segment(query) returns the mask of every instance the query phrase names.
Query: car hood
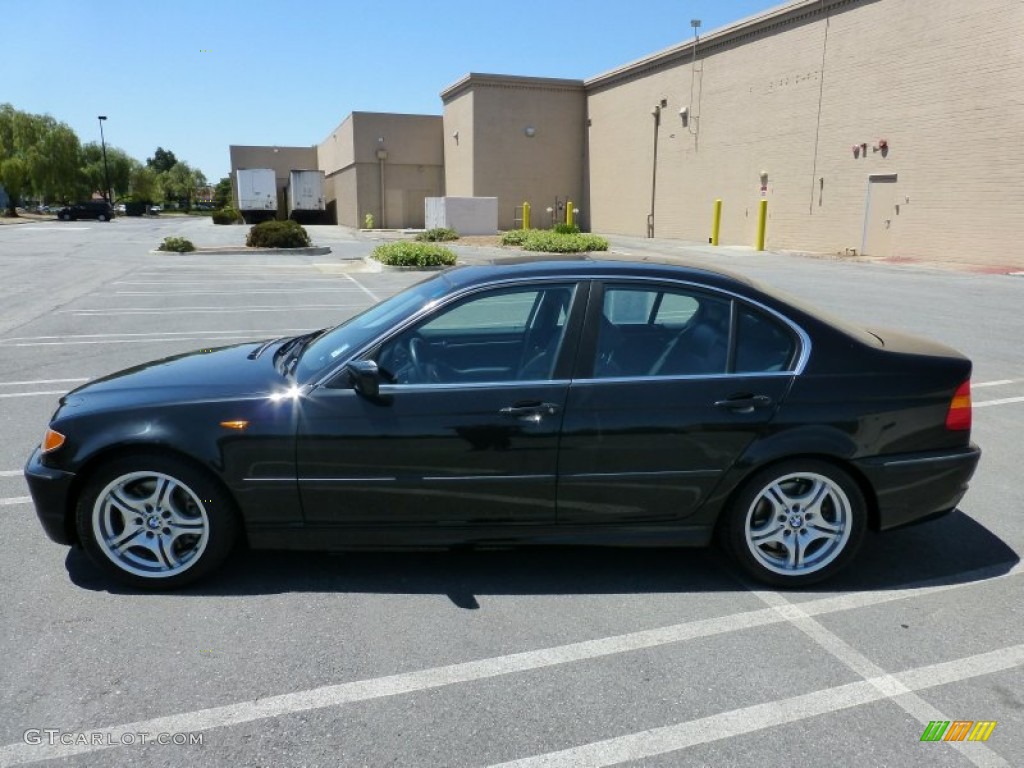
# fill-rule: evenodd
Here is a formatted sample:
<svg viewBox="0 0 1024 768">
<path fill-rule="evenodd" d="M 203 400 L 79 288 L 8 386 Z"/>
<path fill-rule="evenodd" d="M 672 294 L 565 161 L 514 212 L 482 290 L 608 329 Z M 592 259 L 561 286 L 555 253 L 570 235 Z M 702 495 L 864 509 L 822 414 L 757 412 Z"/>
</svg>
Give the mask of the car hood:
<svg viewBox="0 0 1024 768">
<path fill-rule="evenodd" d="M 70 392 L 61 399 L 61 405 L 68 408 L 114 401 L 120 407 L 166 402 L 243 398 L 266 395 L 286 389 L 292 382 L 274 367 L 274 352 L 281 344 L 273 344 L 255 359 L 250 356 L 262 345 L 258 343 L 244 343 L 226 347 L 203 349 L 150 362 L 120 371 L 90 382 Z"/>
</svg>

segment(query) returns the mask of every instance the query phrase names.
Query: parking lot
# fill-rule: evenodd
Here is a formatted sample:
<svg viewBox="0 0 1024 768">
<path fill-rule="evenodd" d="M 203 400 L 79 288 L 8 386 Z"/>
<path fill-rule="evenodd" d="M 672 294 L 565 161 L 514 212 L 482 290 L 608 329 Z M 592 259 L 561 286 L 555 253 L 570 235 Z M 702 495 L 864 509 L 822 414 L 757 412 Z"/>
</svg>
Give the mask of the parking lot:
<svg viewBox="0 0 1024 768">
<path fill-rule="evenodd" d="M 165 235 L 183 235 L 202 245 L 240 241 L 243 227 L 215 227 L 205 220 L 120 220 L 110 223 L 37 223 L 0 227 L 0 583 L 0 766 L 50 762 L 56 765 L 402 766 L 1012 766 L 1024 764 L 1024 614 L 1021 606 L 1024 491 L 1019 469 L 1024 428 L 1023 278 L 723 250 L 691 249 L 695 258 L 756 277 L 857 323 L 917 332 L 954 346 L 974 359 L 974 438 L 985 454 L 960 511 L 937 521 L 868 538 L 856 563 L 836 579 L 813 589 L 782 593 L 746 582 L 717 550 L 534 550 L 440 553 L 236 553 L 216 578 L 177 593 L 147 594 L 124 590 L 103 577 L 80 552 L 50 543 L 36 520 L 21 471 L 63 392 L 117 369 L 193 349 L 290 334 L 332 325 L 424 276 L 419 272 L 367 272 L 358 260 L 373 244 L 336 228 L 316 228 L 313 241 L 332 246 L 330 255 L 192 255 L 149 253 Z M 996 721 L 987 743 L 921 742 L 922 731 L 932 721 Z M 624 258 L 686 255 L 682 245 L 613 238 L 613 249 Z"/>
</svg>

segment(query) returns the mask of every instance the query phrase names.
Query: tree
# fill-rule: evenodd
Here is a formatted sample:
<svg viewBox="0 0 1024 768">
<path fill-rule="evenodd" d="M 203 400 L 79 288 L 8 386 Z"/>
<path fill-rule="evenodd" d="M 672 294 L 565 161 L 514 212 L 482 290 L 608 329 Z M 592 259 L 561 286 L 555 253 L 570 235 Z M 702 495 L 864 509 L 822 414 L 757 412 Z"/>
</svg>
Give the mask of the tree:
<svg viewBox="0 0 1024 768">
<path fill-rule="evenodd" d="M 146 165 L 158 173 L 165 173 L 171 170 L 178 161 L 172 151 L 166 150 L 158 146 L 154 153 L 153 157 L 147 159 Z"/>
<path fill-rule="evenodd" d="M 134 167 L 139 166 L 138 162 L 116 147 L 106 146 L 107 161 L 105 170 L 101 144 L 91 142 L 82 146 L 82 174 L 86 185 L 90 191 L 104 190 L 106 185 L 106 173 L 109 172 L 109 183 L 116 199 L 126 194 L 131 184 L 131 175 Z"/>
<path fill-rule="evenodd" d="M 231 205 L 233 193 L 231 178 L 226 176 L 221 178 L 217 184 L 214 191 L 214 203 L 217 209 L 222 209 Z"/>
<path fill-rule="evenodd" d="M 165 173 L 160 175 L 160 181 L 166 197 L 185 203 L 186 210 L 190 210 L 196 187 L 206 184 L 205 175 L 199 170 L 193 168 L 183 161 L 179 161 L 169 170 Z"/>
<path fill-rule="evenodd" d="M 17 204 L 25 195 L 34 194 L 49 198 L 67 198 L 79 193 L 82 187 L 81 164 L 81 147 L 77 136 L 71 128 L 47 115 L 36 115 L 19 111 L 9 104 L 2 104 L 0 108 L 0 182 L 9 194 L 9 212 L 15 216 Z"/>
<path fill-rule="evenodd" d="M 159 203 L 163 201 L 163 196 L 157 173 L 151 168 L 136 162 L 130 173 L 129 186 L 132 199 L 137 202 L 154 203 Z"/>
</svg>

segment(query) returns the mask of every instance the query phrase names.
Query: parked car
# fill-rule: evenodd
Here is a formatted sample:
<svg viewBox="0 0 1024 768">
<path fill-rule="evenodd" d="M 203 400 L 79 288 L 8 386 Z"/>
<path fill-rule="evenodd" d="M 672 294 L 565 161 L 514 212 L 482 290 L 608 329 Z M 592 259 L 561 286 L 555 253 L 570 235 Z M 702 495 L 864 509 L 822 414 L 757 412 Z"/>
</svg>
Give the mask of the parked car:
<svg viewBox="0 0 1024 768">
<path fill-rule="evenodd" d="M 113 207 L 117 214 L 122 214 L 126 213 L 127 207 L 125 203 L 119 203 Z"/>
<path fill-rule="evenodd" d="M 70 221 L 80 219 L 96 219 L 100 221 L 110 221 L 114 216 L 114 211 L 110 204 L 104 201 L 87 201 L 64 206 L 57 211 L 58 218 L 65 221 Z"/>
<path fill-rule="evenodd" d="M 156 215 L 162 212 L 162 206 L 158 205 L 154 205 L 149 207 L 149 213 L 155 215 Z"/>
<path fill-rule="evenodd" d="M 243 537 L 252 548 L 322 549 L 531 544 L 706 545 L 716 536 L 746 572 L 772 585 L 795 586 L 823 580 L 851 562 L 868 528 L 885 530 L 942 515 L 956 508 L 980 458 L 971 439 L 970 360 L 948 347 L 896 331 L 857 328 L 739 276 L 671 265 L 582 260 L 529 261 L 445 270 L 332 329 L 184 354 L 110 374 L 66 394 L 24 470 L 40 521 L 53 541 L 80 545 L 105 571 L 139 588 L 173 588 L 210 574 Z"/>
</svg>

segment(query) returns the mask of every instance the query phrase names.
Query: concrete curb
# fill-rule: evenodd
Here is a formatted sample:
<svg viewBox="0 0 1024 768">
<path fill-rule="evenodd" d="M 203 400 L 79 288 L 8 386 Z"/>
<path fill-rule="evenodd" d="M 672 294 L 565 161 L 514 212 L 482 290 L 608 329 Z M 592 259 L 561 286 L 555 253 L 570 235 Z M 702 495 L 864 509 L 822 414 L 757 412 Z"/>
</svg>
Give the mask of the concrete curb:
<svg viewBox="0 0 1024 768">
<path fill-rule="evenodd" d="M 227 247 L 210 247 L 206 248 L 200 247 L 182 254 L 174 251 L 164 251 L 156 249 L 149 250 L 150 254 L 196 255 L 200 254 L 209 255 L 244 255 L 248 254 L 267 255 L 324 255 L 332 253 L 330 246 L 319 246 L 299 248 L 253 248 L 241 246 L 229 246 Z"/>
</svg>

